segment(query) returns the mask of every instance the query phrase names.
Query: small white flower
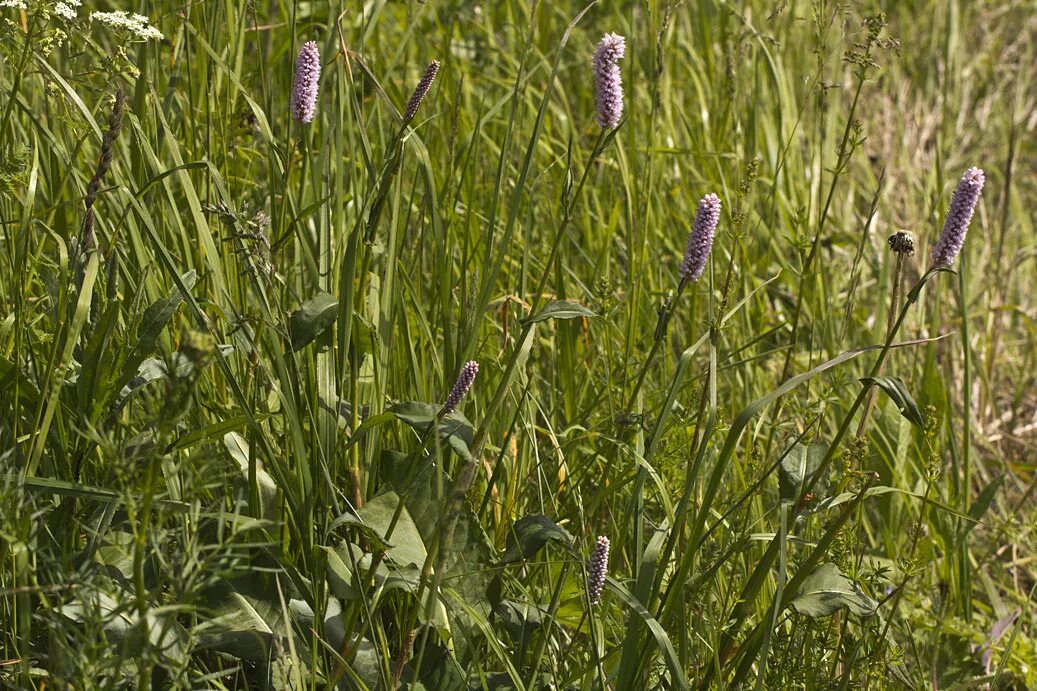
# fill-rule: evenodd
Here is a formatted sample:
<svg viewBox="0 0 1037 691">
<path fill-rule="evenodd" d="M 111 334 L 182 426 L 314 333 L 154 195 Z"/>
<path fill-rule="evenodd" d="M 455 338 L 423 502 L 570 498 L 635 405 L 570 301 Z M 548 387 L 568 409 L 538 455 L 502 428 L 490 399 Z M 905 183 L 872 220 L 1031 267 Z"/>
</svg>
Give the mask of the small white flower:
<svg viewBox="0 0 1037 691">
<path fill-rule="evenodd" d="M 24 10 L 28 8 L 26 4 L 23 0 L 0 0 L 0 7 L 5 8 L 20 9 Z"/>
<path fill-rule="evenodd" d="M 161 40 L 164 36 L 159 30 L 150 25 L 150 21 L 147 17 L 137 14 L 130 14 L 124 11 L 116 11 L 114 12 L 93 12 L 90 16 L 91 21 L 96 20 L 112 28 L 125 31 L 142 40 Z"/>
<path fill-rule="evenodd" d="M 77 15 L 76 6 L 78 6 L 78 2 L 72 0 L 72 2 L 57 2 L 54 7 L 54 14 L 67 21 L 73 21 Z"/>
</svg>

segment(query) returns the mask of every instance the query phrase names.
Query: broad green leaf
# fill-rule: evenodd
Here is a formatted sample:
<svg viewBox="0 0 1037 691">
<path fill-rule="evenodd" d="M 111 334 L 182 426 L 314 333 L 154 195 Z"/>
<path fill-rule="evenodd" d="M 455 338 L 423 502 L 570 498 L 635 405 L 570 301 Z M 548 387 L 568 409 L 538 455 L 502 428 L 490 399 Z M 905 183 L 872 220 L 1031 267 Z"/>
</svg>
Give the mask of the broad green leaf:
<svg viewBox="0 0 1037 691">
<path fill-rule="evenodd" d="M 223 581 L 207 594 L 208 616 L 202 617 L 192 633 L 201 648 L 218 650 L 254 662 L 261 662 L 269 658 L 271 644 L 287 632 L 276 587 L 266 582 L 262 574 L 257 572 L 233 581 Z"/>
<path fill-rule="evenodd" d="M 917 404 L 911 395 L 902 379 L 894 376 L 886 377 L 862 377 L 860 382 L 877 386 L 889 396 L 897 406 L 904 418 L 920 429 L 924 429 L 925 423 L 924 418 Z"/>
<path fill-rule="evenodd" d="M 559 300 L 550 302 L 540 311 L 524 320 L 523 323 L 537 323 L 553 319 L 568 319 L 597 317 L 596 313 L 588 308 L 575 302 Z"/>
<path fill-rule="evenodd" d="M 121 407 L 132 394 L 153 382 L 169 376 L 170 368 L 166 361 L 161 358 L 148 358 L 141 363 L 137 371 L 137 375 L 126 384 L 119 393 L 117 406 Z M 178 351 L 172 354 L 172 371 L 174 377 L 186 377 L 192 374 L 196 368 L 196 359 Z M 235 348 L 230 345 L 221 345 L 217 347 L 223 356 L 229 355 Z"/>
<path fill-rule="evenodd" d="M 804 487 L 809 484 L 824 458 L 828 448 L 823 444 L 815 444 L 805 445 L 797 442 L 782 460 L 779 469 L 779 483 L 780 495 L 783 502 L 793 502 L 798 501 Z M 822 494 L 828 487 L 823 477 L 814 488 L 817 493 Z"/>
<path fill-rule="evenodd" d="M 798 612 L 806 616 L 815 617 L 828 616 L 845 607 L 855 614 L 866 617 L 874 615 L 879 604 L 863 592 L 858 585 L 842 574 L 836 565 L 829 563 L 821 565 L 803 581 L 790 605 Z"/>
<path fill-rule="evenodd" d="M 340 650 L 345 640 L 345 632 L 342 617 L 342 606 L 336 598 L 332 597 L 327 600 L 324 611 L 324 628 L 325 640 L 334 650 Z M 293 599 L 288 602 L 288 608 L 292 615 L 301 625 L 304 630 L 308 630 L 315 626 L 315 615 L 311 607 L 305 600 Z"/>
<path fill-rule="evenodd" d="M 338 312 L 338 302 L 335 297 L 327 293 L 322 292 L 302 303 L 301 307 L 290 315 L 288 326 L 291 346 L 291 350 L 298 350 L 307 345 L 320 335 L 335 322 Z"/>
<path fill-rule="evenodd" d="M 369 575 L 372 559 L 372 554 L 365 552 L 358 546 L 352 543 L 345 541 L 334 547 L 324 546 L 320 547 L 325 553 L 325 564 L 326 576 L 330 589 L 336 596 L 346 600 L 354 600 L 360 598 L 362 590 L 357 586 L 357 578 L 353 570 L 353 562 L 365 578 Z M 376 585 L 384 582 L 389 576 L 388 568 L 382 560 L 376 568 L 373 575 Z"/>
<path fill-rule="evenodd" d="M 507 546 L 499 564 L 508 564 L 528 559 L 533 556 L 551 541 L 558 541 L 569 547 L 574 540 L 571 535 L 548 518 L 540 513 L 523 517 L 516 522 L 507 536 Z"/>
<path fill-rule="evenodd" d="M 378 540 L 386 551 L 386 555 L 395 565 L 400 567 L 411 566 L 422 567 L 427 557 L 427 552 L 419 532 L 407 509 L 403 506 L 392 532 L 388 530 L 400 501 L 399 497 L 393 492 L 387 492 L 375 497 L 356 512 L 350 511 L 335 520 L 332 527 L 347 525 L 361 527 L 364 532 Z"/>
<path fill-rule="evenodd" d="M 511 600 L 503 600 L 494 607 L 494 613 L 500 620 L 502 624 L 508 631 L 510 636 L 517 641 L 529 636 L 532 632 L 542 627 L 545 619 L 549 618 L 550 612 L 541 607 L 529 602 L 518 602 Z"/>
<path fill-rule="evenodd" d="M 164 608 L 150 608 L 142 618 L 138 613 L 133 596 L 114 582 L 108 582 L 117 596 L 92 588 L 80 589 L 79 596 L 57 609 L 61 615 L 74 622 L 87 625 L 96 622 L 100 618 L 105 634 L 120 645 L 122 656 L 133 657 L 140 655 L 145 648 L 158 652 L 171 663 L 183 663 L 187 653 L 187 632 L 176 620 L 176 613 Z"/>
<path fill-rule="evenodd" d="M 351 334 L 351 341 L 352 347 L 358 355 L 370 355 L 374 353 L 377 343 L 378 335 L 375 326 L 368 320 L 359 314 L 354 313 L 353 318 L 353 328 Z"/>
<path fill-rule="evenodd" d="M 116 580 L 120 578 L 126 583 L 131 582 L 133 577 L 133 556 L 135 540 L 131 533 L 119 530 L 109 530 L 102 539 L 102 544 L 95 550 L 94 559 L 107 568 L 109 576 Z"/>
<path fill-rule="evenodd" d="M 471 447 L 474 437 L 474 428 L 461 412 L 455 411 L 438 418 L 441 407 L 433 404 L 415 401 L 396 403 L 390 410 L 396 417 L 423 434 L 427 433 L 434 421 L 438 420 L 437 428 L 438 436 L 443 440 L 459 455 L 466 460 L 471 460 Z"/>
</svg>

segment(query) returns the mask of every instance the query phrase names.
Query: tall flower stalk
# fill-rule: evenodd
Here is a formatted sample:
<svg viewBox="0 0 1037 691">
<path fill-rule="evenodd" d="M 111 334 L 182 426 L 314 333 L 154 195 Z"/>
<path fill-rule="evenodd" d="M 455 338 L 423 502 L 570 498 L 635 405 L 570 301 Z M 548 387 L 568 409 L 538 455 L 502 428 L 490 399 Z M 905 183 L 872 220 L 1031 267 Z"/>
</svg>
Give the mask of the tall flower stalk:
<svg viewBox="0 0 1037 691">
<path fill-rule="evenodd" d="M 450 502 L 444 509 L 443 517 L 446 521 L 437 535 L 422 571 L 415 600 L 421 602 L 427 587 L 432 594 L 428 601 L 430 607 L 439 591 L 443 570 L 442 565 L 447 553 L 445 546 L 450 545 L 455 522 L 451 507 L 462 501 L 471 487 L 486 439 L 489 417 L 479 425 L 470 446 L 471 458 L 459 471 L 453 485 Z M 560 247 L 574 216 L 575 205 L 594 167 L 594 163 L 614 138 L 614 128 L 619 125 L 622 104 L 613 100 L 611 104 L 619 107 L 609 111 L 615 116 L 605 121 L 614 124 L 612 128 L 602 127 L 582 173 L 578 179 L 571 177 L 563 192 L 561 214 L 544 267 L 530 302 L 530 313 L 535 314 L 544 298 L 548 279 L 552 275 Z M 532 320 L 526 320 L 516 340 L 517 347 L 511 353 L 487 409 L 498 410 L 502 404 L 519 361 L 523 343 L 529 338 L 536 322 Z M 426 647 L 423 642 L 414 667 L 420 668 Z M 527 157 L 527 163 L 519 179 L 525 179 L 531 158 Z M 616 49 L 612 54 L 617 61 L 622 55 L 622 49 Z M 416 607 L 411 615 L 410 628 L 415 624 Z M 617 79 L 614 83 L 618 84 L 618 66 L 614 65 Z M 616 37 L 619 46 L 623 46 L 621 37 Z M 424 642 L 431 629 L 426 629 Z M 599 72 L 595 70 L 596 86 Z M 604 112 L 599 108 L 599 118 Z M 541 659 L 541 655 L 535 654 L 536 659 Z M 492 491 L 492 486 L 487 488 L 487 492 Z M 508 224 L 513 223 L 514 215 Z"/>
<path fill-rule="evenodd" d="M 739 648 L 735 643 L 733 631 L 725 633 L 720 643 L 720 659 L 722 668 L 741 650 L 749 649 L 764 636 L 764 629 L 773 618 L 775 612 L 784 608 L 799 586 L 805 574 L 802 570 L 786 585 L 781 598 L 774 597 L 768 612 Z M 873 384 L 868 383 L 863 386 L 845 414 L 839 427 L 829 443 L 827 451 L 801 492 L 801 498 L 814 491 L 817 484 L 827 473 L 857 413 L 866 402 Z M 918 301 L 922 289 L 932 278 L 946 268 L 946 264 L 938 264 L 929 269 L 906 294 L 906 300 L 889 329 L 884 343 L 868 375 L 867 380 L 874 378 L 881 372 L 890 351 L 895 347 L 893 342 L 904 322 L 911 305 Z M 744 620 L 765 579 L 761 576 L 770 570 L 779 555 L 779 541 L 774 539 L 757 565 L 747 584 L 738 596 L 738 603 L 729 618 L 736 621 Z M 719 485 L 723 464 L 718 464 L 704 495 L 709 498 Z M 793 508 L 788 518 L 788 524 L 793 525 L 805 509 L 805 502 L 799 501 Z M 733 682 L 739 683 L 747 673 L 749 665 L 745 662 L 739 666 Z M 701 521 L 711 504 L 705 505 L 700 511 Z M 856 501 L 858 505 L 865 495 L 862 491 Z M 700 533 L 696 526 L 693 536 Z M 952 214 L 955 207 L 952 202 Z"/>
<path fill-rule="evenodd" d="M 652 347 L 647 358 L 642 366 L 628 400 L 625 412 L 629 413 L 643 384 L 650 366 L 662 345 L 675 309 L 676 304 L 689 283 L 697 282 L 703 273 L 714 243 L 715 235 L 719 222 L 722 204 L 718 195 L 711 193 L 703 197 L 699 202 L 686 245 L 686 249 L 679 270 L 680 279 L 675 296 L 671 293 L 660 310 Z"/>
<path fill-rule="evenodd" d="M 114 144 L 121 130 L 125 97 L 125 93 L 121 87 L 116 90 L 113 107 L 108 122 L 108 127 L 102 139 L 101 156 L 93 176 L 88 184 L 85 200 L 86 211 L 81 236 L 81 245 L 82 251 L 90 251 L 95 247 L 94 232 L 95 217 L 94 206 L 101 183 L 111 167 L 114 151 Z"/>
</svg>

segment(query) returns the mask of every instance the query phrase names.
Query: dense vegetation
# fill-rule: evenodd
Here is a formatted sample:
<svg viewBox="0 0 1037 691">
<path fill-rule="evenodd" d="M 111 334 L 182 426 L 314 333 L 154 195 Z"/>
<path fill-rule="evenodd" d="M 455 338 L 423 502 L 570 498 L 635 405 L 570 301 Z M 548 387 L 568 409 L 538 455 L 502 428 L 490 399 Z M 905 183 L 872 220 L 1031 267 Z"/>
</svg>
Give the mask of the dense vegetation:
<svg viewBox="0 0 1037 691">
<path fill-rule="evenodd" d="M 17 688 L 331 689 L 1037 688 L 1034 594 L 1035 266 L 1037 16 L 1029 0 L 859 2 L 744 0 L 260 2 L 142 0 L 133 8 L 37 0 L 0 0 L 0 687 Z"/>
</svg>

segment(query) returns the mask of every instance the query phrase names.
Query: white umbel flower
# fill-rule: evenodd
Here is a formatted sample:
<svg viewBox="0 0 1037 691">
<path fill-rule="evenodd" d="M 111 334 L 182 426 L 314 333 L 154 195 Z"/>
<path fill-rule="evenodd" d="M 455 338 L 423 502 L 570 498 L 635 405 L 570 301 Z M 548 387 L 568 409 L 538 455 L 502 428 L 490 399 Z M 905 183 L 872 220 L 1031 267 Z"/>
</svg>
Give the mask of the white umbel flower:
<svg viewBox="0 0 1037 691">
<path fill-rule="evenodd" d="M 80 0 L 64 0 L 55 4 L 53 10 L 54 14 L 66 21 L 72 21 L 76 19 L 77 15 L 77 9 L 81 4 Z"/>
<path fill-rule="evenodd" d="M 93 12 L 90 16 L 91 21 L 98 21 L 112 28 L 124 31 L 141 40 L 161 40 L 164 36 L 159 30 L 150 25 L 150 21 L 147 17 L 137 14 L 131 14 L 124 11 L 115 11 L 113 12 Z"/>
</svg>

